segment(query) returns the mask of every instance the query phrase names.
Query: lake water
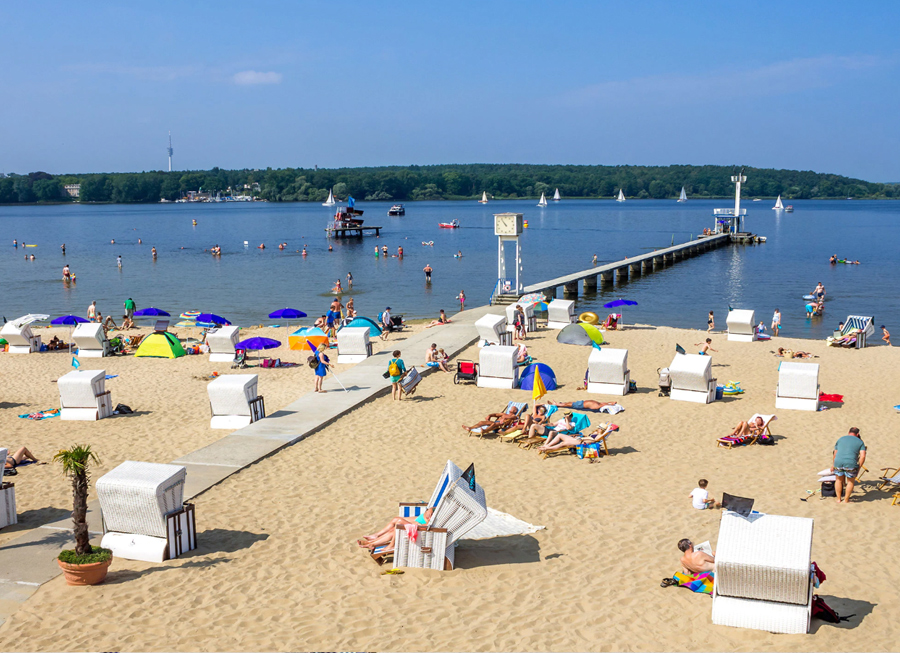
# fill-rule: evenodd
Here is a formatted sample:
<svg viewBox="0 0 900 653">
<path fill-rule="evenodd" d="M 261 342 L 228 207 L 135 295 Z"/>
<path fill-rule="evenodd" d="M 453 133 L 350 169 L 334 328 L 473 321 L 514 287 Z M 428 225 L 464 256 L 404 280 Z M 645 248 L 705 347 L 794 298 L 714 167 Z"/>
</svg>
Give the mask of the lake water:
<svg viewBox="0 0 900 653">
<path fill-rule="evenodd" d="M 713 224 L 712 208 L 729 206 L 729 201 L 652 201 L 565 200 L 542 209 L 532 200 L 513 201 L 407 203 L 405 217 L 386 217 L 390 203 L 360 202 L 366 225 L 383 226 L 381 238 L 327 240 L 323 230 L 333 211 L 321 205 L 260 203 L 0 207 L 0 282 L 3 288 L 0 313 L 10 319 L 29 312 L 83 315 L 93 299 L 102 312 L 120 319 L 123 301 L 131 295 L 140 307 L 154 306 L 176 314 L 188 310 L 215 312 L 241 325 L 268 323 L 267 313 L 287 305 L 320 316 L 328 307 L 334 282 L 353 272 L 355 305 L 360 314 L 374 317 L 388 305 L 408 318 L 433 317 L 441 307 L 452 313 L 459 308 L 455 298 L 464 288 L 469 307 L 487 303 L 496 280 L 496 238 L 493 234 L 493 213 L 521 211 L 530 224 L 522 237 L 526 285 L 590 267 L 593 254 L 606 263 L 691 239 Z M 844 201 L 796 201 L 794 214 L 773 212 L 771 201 L 745 202 L 748 229 L 769 238 L 766 244 L 725 247 L 579 298 L 578 310 L 601 310 L 602 304 L 620 296 L 640 303 L 627 311 L 625 320 L 704 329 L 708 310 L 715 310 L 718 328 L 724 328 L 728 306 L 754 309 L 767 325 L 776 306 L 782 311 L 785 336 L 821 338 L 849 314 L 875 315 L 877 324 L 898 325 L 900 316 L 897 288 L 900 202 Z M 825 318 L 806 319 L 802 297 L 820 281 L 825 284 L 829 297 Z M 403 246 L 404 259 L 375 257 L 375 247 L 384 245 L 394 254 Z M 830 254 L 861 260 L 862 265 L 828 265 Z M 61 283 L 61 269 L 66 262 L 77 275 L 77 284 Z M 455 230 L 438 229 L 438 223 L 457 219 L 463 227 Z M 224 254 L 216 259 L 204 251 L 218 243 Z M 426 286 L 422 267 L 433 266 L 433 282 Z M 152 246 L 158 248 L 158 261 L 151 260 Z M 37 256 L 34 262 L 24 260 L 25 252 Z M 308 257 L 296 252 L 307 244 Z M 124 259 L 121 271 L 116 264 L 118 254 Z"/>
</svg>

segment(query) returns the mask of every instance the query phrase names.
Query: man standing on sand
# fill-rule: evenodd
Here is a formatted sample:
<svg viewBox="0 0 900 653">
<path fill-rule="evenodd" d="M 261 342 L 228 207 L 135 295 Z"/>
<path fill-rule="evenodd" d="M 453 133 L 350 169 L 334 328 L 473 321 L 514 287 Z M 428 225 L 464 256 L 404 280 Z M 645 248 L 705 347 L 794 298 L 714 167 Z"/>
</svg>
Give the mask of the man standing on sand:
<svg viewBox="0 0 900 653">
<path fill-rule="evenodd" d="M 695 551 L 692 542 L 686 538 L 678 541 L 678 547 L 684 554 L 679 561 L 685 574 L 697 574 L 707 572 L 713 572 L 715 568 L 715 561 L 714 557 L 701 551 Z"/>
<path fill-rule="evenodd" d="M 126 317 L 130 320 L 133 320 L 134 310 L 135 312 L 136 305 L 133 299 L 130 296 L 123 304 L 126 313 Z"/>
<path fill-rule="evenodd" d="M 835 482 L 836 498 L 839 503 L 848 503 L 858 475 L 859 468 L 864 464 L 866 456 L 866 447 L 859 434 L 859 428 L 851 427 L 847 435 L 840 437 L 834 446 L 832 471 L 836 478 Z M 845 479 L 846 481 L 846 493 L 843 492 Z"/>
<path fill-rule="evenodd" d="M 423 270 L 425 274 L 426 283 L 430 283 L 431 281 L 431 277 L 433 269 L 430 265 L 431 264 L 426 264 L 426 265 L 423 269 Z"/>
</svg>

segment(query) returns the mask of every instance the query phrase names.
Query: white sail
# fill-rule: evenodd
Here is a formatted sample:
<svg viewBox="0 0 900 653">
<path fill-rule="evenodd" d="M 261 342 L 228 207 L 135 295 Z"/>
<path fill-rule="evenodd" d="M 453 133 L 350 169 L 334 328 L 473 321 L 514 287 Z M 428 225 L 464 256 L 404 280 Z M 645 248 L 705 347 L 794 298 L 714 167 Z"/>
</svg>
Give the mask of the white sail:
<svg viewBox="0 0 900 653">
<path fill-rule="evenodd" d="M 334 206 L 336 203 L 333 194 L 333 193 L 330 189 L 328 199 L 323 204 L 323 206 Z"/>
<path fill-rule="evenodd" d="M 615 201 L 619 202 L 623 202 L 626 201 L 624 194 L 622 189 L 620 189 L 617 200 Z"/>
<path fill-rule="evenodd" d="M 780 195 L 777 198 L 775 205 L 772 210 L 783 210 L 784 208 Z"/>
<path fill-rule="evenodd" d="M 686 192 L 684 187 L 682 187 L 679 199 L 676 201 L 681 202 L 686 202 L 687 200 Z"/>
<path fill-rule="evenodd" d="M 544 193 L 542 193 L 538 206 L 545 207 L 548 205 L 546 198 Z"/>
<path fill-rule="evenodd" d="M 483 191 L 483 195 L 481 200 L 479 200 L 479 203 L 486 204 L 484 203 L 488 203 L 488 198 L 486 192 L 487 191 Z"/>
<path fill-rule="evenodd" d="M 553 201 L 557 201 L 557 202 L 561 200 L 561 197 L 558 188 L 555 191 L 554 198 L 553 196 Z"/>
</svg>

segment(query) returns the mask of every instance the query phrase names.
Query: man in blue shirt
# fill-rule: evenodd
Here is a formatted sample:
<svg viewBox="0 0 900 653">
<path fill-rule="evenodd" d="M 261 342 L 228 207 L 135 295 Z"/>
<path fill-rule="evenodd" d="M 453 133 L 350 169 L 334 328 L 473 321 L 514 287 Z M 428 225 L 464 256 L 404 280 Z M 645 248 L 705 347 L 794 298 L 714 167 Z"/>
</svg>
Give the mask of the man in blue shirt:
<svg viewBox="0 0 900 653">
<path fill-rule="evenodd" d="M 849 434 L 839 438 L 834 447 L 832 471 L 836 477 L 835 485 L 836 497 L 839 503 L 848 503 L 858 475 L 859 469 L 864 463 L 866 456 L 866 447 L 860 436 L 858 427 L 849 428 Z M 846 481 L 846 496 L 843 491 L 845 479 Z"/>
</svg>

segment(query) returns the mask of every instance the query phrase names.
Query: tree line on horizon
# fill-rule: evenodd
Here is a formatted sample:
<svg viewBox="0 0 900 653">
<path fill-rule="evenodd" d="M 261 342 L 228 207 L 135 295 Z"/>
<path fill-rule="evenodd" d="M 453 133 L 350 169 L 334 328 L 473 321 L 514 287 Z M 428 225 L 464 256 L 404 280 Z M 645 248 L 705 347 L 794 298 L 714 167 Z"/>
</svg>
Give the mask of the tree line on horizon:
<svg viewBox="0 0 900 653">
<path fill-rule="evenodd" d="M 179 199 L 191 191 L 218 193 L 251 194 L 263 200 L 279 202 L 323 202 L 331 189 L 340 200 L 352 196 L 359 201 L 461 200 L 480 198 L 484 191 L 493 199 L 538 198 L 543 192 L 549 199 L 557 188 L 564 198 L 614 198 L 621 188 L 627 198 L 639 199 L 675 199 L 683 186 L 689 198 L 732 198 L 735 190 L 730 178 L 739 169 L 727 166 L 596 166 L 501 164 L 455 164 L 449 165 L 311 169 L 302 168 L 225 170 L 217 167 L 207 171 L 149 171 L 137 173 L 100 173 L 53 175 L 40 171 L 25 175 L 11 174 L 0 178 L 0 204 L 76 201 L 63 190 L 66 184 L 80 184 L 80 202 L 147 203 Z M 833 174 L 808 171 L 744 168 L 743 197 L 781 197 L 786 200 L 843 198 L 868 199 L 900 199 L 900 184 L 874 183 Z"/>
</svg>

